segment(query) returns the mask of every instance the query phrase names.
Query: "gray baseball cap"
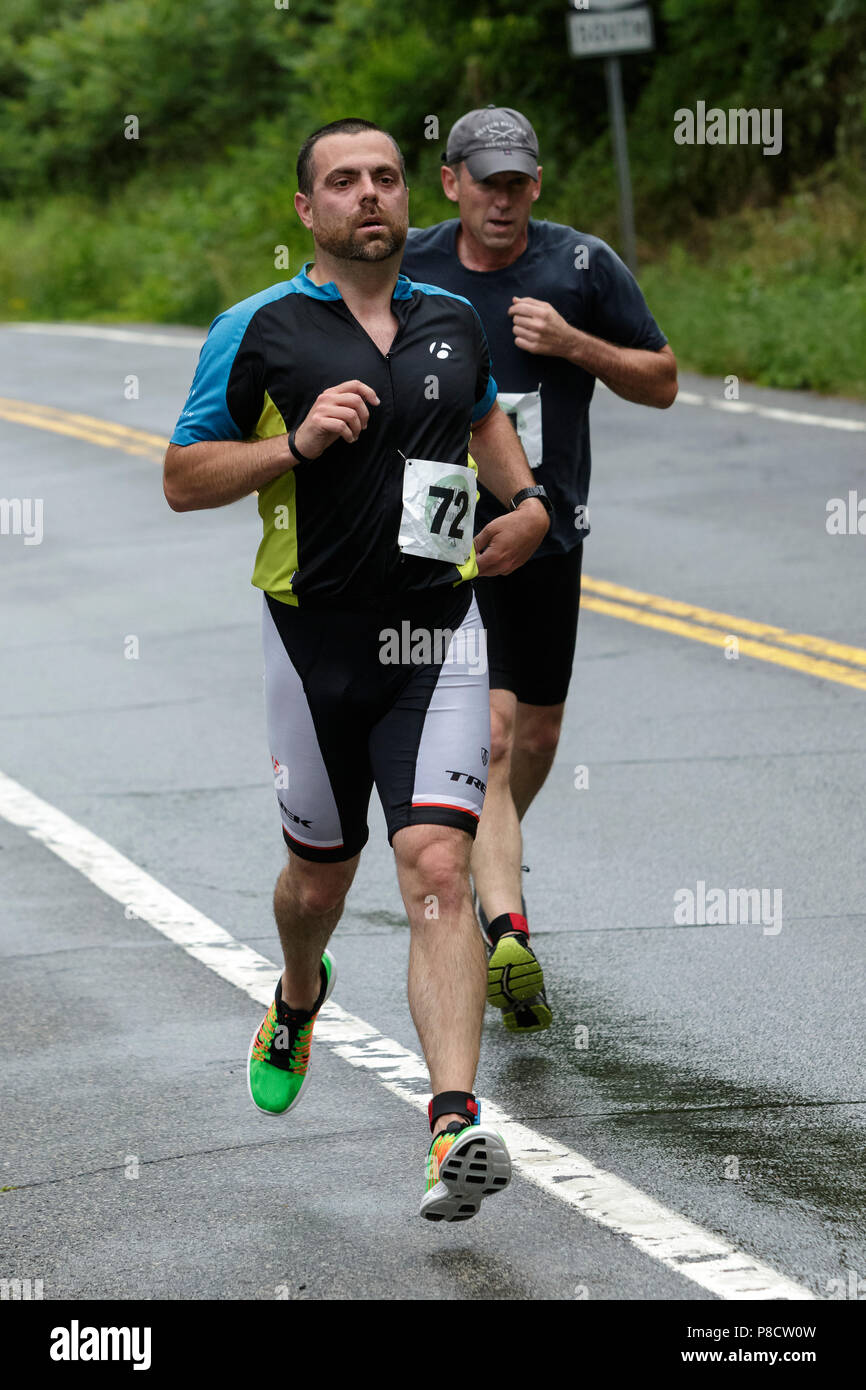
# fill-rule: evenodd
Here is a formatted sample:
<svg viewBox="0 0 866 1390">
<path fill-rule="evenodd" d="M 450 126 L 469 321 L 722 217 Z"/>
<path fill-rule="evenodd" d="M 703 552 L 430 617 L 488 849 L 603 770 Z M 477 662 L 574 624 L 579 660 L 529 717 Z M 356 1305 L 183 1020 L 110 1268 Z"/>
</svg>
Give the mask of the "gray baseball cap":
<svg viewBox="0 0 866 1390">
<path fill-rule="evenodd" d="M 449 134 L 443 163 L 450 165 L 464 160 L 474 180 L 480 181 L 495 173 L 506 171 L 516 171 L 527 174 L 533 179 L 538 179 L 538 141 L 532 125 L 521 113 L 513 109 L 491 106 L 474 110 L 464 115 L 453 125 Z"/>
</svg>

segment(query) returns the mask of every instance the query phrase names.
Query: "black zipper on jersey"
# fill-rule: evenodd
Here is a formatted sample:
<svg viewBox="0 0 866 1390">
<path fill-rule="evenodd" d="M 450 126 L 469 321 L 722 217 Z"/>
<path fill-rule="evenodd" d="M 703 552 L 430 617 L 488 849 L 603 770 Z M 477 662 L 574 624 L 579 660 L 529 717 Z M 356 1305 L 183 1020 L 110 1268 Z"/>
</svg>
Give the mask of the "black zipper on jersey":
<svg viewBox="0 0 866 1390">
<path fill-rule="evenodd" d="M 390 409 L 387 432 L 388 447 L 402 455 L 396 443 L 396 417 L 395 394 L 391 358 L 393 346 L 403 326 L 400 321 L 395 337 L 387 354 L 383 354 L 387 364 L 390 396 Z M 388 568 L 387 561 L 387 552 L 383 546 L 382 553 L 381 585 L 384 598 L 386 593 Z M 403 563 L 406 557 L 400 551 L 399 556 L 399 564 Z"/>
<path fill-rule="evenodd" d="M 344 300 L 340 297 L 340 301 L 334 301 L 341 306 L 347 319 L 373 348 L 383 360 L 390 363 L 390 357 L 405 325 L 406 319 L 396 308 L 392 310 L 398 319 L 398 327 L 387 353 L 383 353 L 375 341 L 351 311 Z M 401 305 L 410 301 L 400 300 L 396 303 Z"/>
<path fill-rule="evenodd" d="M 405 469 L 406 456 L 396 443 L 396 420 L 395 395 L 391 360 L 394 349 L 408 320 L 409 312 L 409 306 L 415 301 L 411 300 L 400 300 L 400 305 L 406 307 L 402 311 L 394 310 L 395 315 L 398 319 L 398 328 L 387 354 L 384 355 L 387 363 L 392 402 L 389 430 L 389 444 L 393 436 L 393 447 L 402 460 Z M 406 562 L 407 556 L 398 550 L 398 564 L 402 567 Z M 383 589 L 385 575 L 383 566 Z"/>
<path fill-rule="evenodd" d="M 402 313 L 396 308 L 391 308 L 398 320 L 398 327 L 387 353 L 383 353 L 371 336 L 355 316 L 341 297 L 339 303 L 346 318 L 372 347 L 376 351 L 387 366 L 390 398 L 388 404 L 388 422 L 383 440 L 383 445 L 397 454 L 401 452 L 396 443 L 395 417 L 396 413 L 394 384 L 391 361 L 395 346 L 405 326 L 409 312 Z M 383 600 L 393 596 L 389 591 L 387 554 L 383 546 L 380 574 L 380 589 Z M 400 552 L 399 563 L 405 562 L 406 557 Z M 410 301 L 404 300 L 397 303 L 409 305 Z"/>
</svg>

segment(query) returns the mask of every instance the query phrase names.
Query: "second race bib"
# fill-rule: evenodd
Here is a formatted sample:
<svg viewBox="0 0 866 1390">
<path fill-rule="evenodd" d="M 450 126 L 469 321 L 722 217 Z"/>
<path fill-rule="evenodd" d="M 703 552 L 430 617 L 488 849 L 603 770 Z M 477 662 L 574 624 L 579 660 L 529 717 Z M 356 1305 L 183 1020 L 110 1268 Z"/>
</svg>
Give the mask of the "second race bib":
<svg viewBox="0 0 866 1390">
<path fill-rule="evenodd" d="M 460 565 L 468 560 L 471 552 L 477 488 L 476 473 L 470 467 L 423 459 L 407 459 L 404 466 L 403 507 L 397 544 L 403 553 Z"/>
<path fill-rule="evenodd" d="M 500 406 L 512 421 L 526 454 L 530 468 L 534 470 L 541 465 L 543 456 L 541 395 L 539 386 L 538 390 L 524 394 L 516 393 L 499 393 L 497 399 Z"/>
</svg>

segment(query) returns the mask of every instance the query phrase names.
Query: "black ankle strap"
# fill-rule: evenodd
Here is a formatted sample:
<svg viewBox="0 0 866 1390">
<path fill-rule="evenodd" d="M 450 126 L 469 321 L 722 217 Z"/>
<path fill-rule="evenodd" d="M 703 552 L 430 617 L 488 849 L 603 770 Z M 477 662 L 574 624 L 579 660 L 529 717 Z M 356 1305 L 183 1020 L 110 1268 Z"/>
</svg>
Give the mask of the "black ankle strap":
<svg viewBox="0 0 866 1390">
<path fill-rule="evenodd" d="M 465 1116 L 468 1124 L 479 1124 L 480 1108 L 474 1094 L 455 1091 L 437 1093 L 428 1104 L 428 1115 L 431 1133 L 438 1119 L 445 1114 L 454 1113 Z"/>
</svg>

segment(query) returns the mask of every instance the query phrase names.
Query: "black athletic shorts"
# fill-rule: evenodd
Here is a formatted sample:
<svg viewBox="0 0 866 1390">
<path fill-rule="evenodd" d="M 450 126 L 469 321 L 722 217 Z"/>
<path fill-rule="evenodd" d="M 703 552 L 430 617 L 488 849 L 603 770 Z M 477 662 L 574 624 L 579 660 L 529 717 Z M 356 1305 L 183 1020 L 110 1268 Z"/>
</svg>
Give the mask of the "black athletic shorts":
<svg viewBox="0 0 866 1390">
<path fill-rule="evenodd" d="M 578 619 L 583 541 L 567 553 L 531 559 L 509 575 L 475 579 L 476 599 L 487 631 L 491 689 L 505 689 L 514 692 L 519 702 L 536 705 L 555 705 L 565 702 L 572 672 Z"/>
<path fill-rule="evenodd" d="M 295 608 L 264 595 L 263 639 L 268 736 L 284 839 L 295 855 L 320 862 L 345 861 L 359 852 L 368 839 L 367 810 L 374 782 L 383 805 L 390 842 L 397 830 L 412 824 L 437 824 L 457 827 L 474 836 L 484 801 L 490 743 L 489 691 L 485 634 L 469 584 L 433 600 L 395 608 L 390 614 Z"/>
</svg>

